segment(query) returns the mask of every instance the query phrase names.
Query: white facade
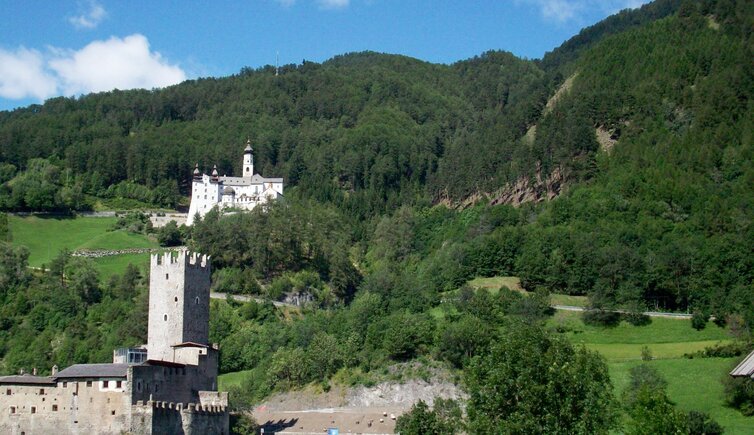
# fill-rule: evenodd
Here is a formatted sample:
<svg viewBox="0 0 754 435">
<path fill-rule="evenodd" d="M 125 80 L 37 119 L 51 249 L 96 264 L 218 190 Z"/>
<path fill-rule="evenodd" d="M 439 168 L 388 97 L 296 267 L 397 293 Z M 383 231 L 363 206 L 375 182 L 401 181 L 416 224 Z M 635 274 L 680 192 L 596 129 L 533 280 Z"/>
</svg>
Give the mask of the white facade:
<svg viewBox="0 0 754 435">
<path fill-rule="evenodd" d="M 192 225 L 197 214 L 202 217 L 215 206 L 222 210 L 238 209 L 243 210 L 250 210 L 258 205 L 283 196 L 283 178 L 266 178 L 254 173 L 253 156 L 252 149 L 248 141 L 243 156 L 242 177 L 219 176 L 215 167 L 211 175 L 200 174 L 197 166 L 194 171 L 192 186 L 191 202 L 186 225 Z"/>
</svg>

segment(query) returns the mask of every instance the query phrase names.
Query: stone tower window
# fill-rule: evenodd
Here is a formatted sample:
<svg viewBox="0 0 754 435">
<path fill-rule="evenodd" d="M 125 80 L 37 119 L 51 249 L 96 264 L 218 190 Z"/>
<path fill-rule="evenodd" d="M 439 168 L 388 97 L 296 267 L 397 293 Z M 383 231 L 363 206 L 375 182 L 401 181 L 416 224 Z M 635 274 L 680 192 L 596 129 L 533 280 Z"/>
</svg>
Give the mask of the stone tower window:
<svg viewBox="0 0 754 435">
<path fill-rule="evenodd" d="M 195 300 L 195 304 L 199 304 L 199 297 L 196 297 Z"/>
</svg>

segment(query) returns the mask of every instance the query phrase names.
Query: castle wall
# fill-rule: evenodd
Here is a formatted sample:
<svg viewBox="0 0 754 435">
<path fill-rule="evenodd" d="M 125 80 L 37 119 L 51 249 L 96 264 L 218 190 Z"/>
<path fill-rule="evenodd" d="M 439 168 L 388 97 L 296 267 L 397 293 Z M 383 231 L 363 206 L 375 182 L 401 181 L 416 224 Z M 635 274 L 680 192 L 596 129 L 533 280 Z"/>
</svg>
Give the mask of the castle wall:
<svg viewBox="0 0 754 435">
<path fill-rule="evenodd" d="M 202 359 L 199 365 L 189 365 L 184 367 L 156 366 L 147 365 L 130 367 L 129 371 L 132 387 L 129 394 L 131 403 L 151 400 L 184 403 L 201 402 L 200 391 L 215 391 L 217 387 L 217 352 L 213 350 L 212 354 Z"/>
<path fill-rule="evenodd" d="M 44 434 L 53 433 L 62 435 L 69 434 L 118 434 L 128 429 L 130 416 L 130 402 L 128 398 L 126 381 L 122 379 L 106 379 L 59 382 L 54 386 L 2 385 L 0 400 L 0 433 L 9 434 Z M 116 381 L 121 381 L 121 387 L 116 387 Z"/>
<path fill-rule="evenodd" d="M 204 406 L 192 403 L 187 405 L 169 402 L 150 401 L 146 402 L 138 402 L 133 408 L 133 424 L 131 428 L 132 433 L 200 435 L 229 435 L 229 415 L 226 407 L 214 406 Z"/>
</svg>

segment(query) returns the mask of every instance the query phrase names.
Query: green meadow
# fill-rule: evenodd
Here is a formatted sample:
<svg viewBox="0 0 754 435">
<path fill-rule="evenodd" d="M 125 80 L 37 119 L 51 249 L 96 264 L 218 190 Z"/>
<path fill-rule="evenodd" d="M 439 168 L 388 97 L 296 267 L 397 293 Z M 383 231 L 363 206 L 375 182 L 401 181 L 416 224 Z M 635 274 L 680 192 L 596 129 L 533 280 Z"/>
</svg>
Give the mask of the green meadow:
<svg viewBox="0 0 754 435">
<path fill-rule="evenodd" d="M 24 245 L 29 251 L 29 266 L 40 267 L 48 263 L 57 256 L 62 249 L 74 250 L 83 249 L 95 250 L 100 249 L 157 248 L 158 243 L 144 235 L 131 233 L 124 230 L 108 231 L 118 220 L 114 217 L 82 217 L 70 218 L 29 216 L 23 217 L 9 216 L 9 223 L 13 245 Z M 128 254 L 93 259 L 103 280 L 114 274 L 122 272 L 129 263 L 141 266 L 147 264 L 149 254 Z"/>
<path fill-rule="evenodd" d="M 725 406 L 724 401 L 722 380 L 741 358 L 700 358 L 689 359 L 682 356 L 731 339 L 725 330 L 710 322 L 705 329 L 698 331 L 692 328 L 689 320 L 654 317 L 649 325 L 635 326 L 623 321 L 614 327 L 598 327 L 583 324 L 579 312 L 559 311 L 548 321 L 548 326 L 557 328 L 575 344 L 580 344 L 603 355 L 607 360 L 616 395 L 619 399 L 629 382 L 629 369 L 644 362 L 656 367 L 668 382 L 668 395 L 683 411 L 696 410 L 708 413 L 725 428 L 726 434 L 754 434 L 754 417 L 745 417 L 737 411 Z M 654 360 L 646 362 L 641 361 L 642 349 L 645 345 L 649 350 Z"/>
</svg>

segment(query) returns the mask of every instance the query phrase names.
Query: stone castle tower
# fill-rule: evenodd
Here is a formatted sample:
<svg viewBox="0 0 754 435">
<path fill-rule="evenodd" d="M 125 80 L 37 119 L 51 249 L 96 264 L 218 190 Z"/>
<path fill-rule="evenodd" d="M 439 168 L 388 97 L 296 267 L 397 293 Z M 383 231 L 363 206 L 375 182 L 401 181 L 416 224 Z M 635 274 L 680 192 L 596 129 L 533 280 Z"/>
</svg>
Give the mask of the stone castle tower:
<svg viewBox="0 0 754 435">
<path fill-rule="evenodd" d="M 180 363 L 190 363 L 182 360 L 180 349 L 187 347 L 209 347 L 209 330 L 210 278 L 211 267 L 208 256 L 186 251 L 151 255 L 147 359 Z"/>
</svg>

